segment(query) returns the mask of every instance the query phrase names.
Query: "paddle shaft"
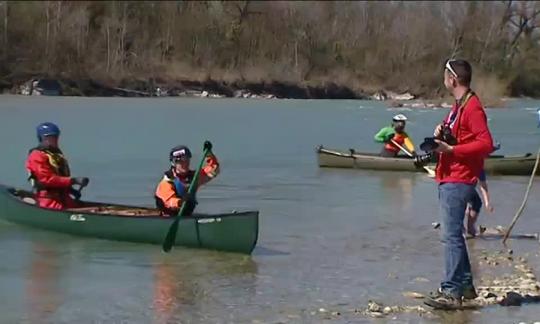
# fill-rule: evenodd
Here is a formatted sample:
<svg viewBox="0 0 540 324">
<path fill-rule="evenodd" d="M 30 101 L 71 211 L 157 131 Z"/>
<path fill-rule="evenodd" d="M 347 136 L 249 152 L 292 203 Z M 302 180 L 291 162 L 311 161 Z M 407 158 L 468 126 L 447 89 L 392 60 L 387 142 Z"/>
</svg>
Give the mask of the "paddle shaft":
<svg viewBox="0 0 540 324">
<path fill-rule="evenodd" d="M 180 219 L 180 218 L 184 216 L 184 212 L 187 205 L 185 201 L 183 201 L 179 212 L 177 215 L 167 234 L 162 247 L 164 252 L 169 252 L 172 248 L 176 239 L 176 236 Z M 203 166 L 205 160 L 207 156 L 210 152 L 210 149 L 205 149 L 203 152 L 203 156 L 197 169 L 192 180 L 188 190 L 188 195 L 192 197 L 196 190 L 198 182 L 200 172 Z"/>
<path fill-rule="evenodd" d="M 391 138 L 391 142 L 395 145 L 402 151 L 410 157 L 413 158 L 414 156 L 407 150 L 402 146 L 400 145 L 392 139 Z M 427 171 L 429 175 L 434 175 L 434 171 L 426 166 L 423 166 L 423 168 Z"/>
<path fill-rule="evenodd" d="M 504 236 L 502 243 L 505 244 L 506 241 L 510 235 L 510 233 L 516 223 L 522 212 L 526 204 L 533 181 L 535 175 L 539 164 L 540 156 L 540 148 L 537 154 L 536 160 L 529 182 L 524 198 L 521 205 L 515 215 L 509 227 Z"/>
</svg>

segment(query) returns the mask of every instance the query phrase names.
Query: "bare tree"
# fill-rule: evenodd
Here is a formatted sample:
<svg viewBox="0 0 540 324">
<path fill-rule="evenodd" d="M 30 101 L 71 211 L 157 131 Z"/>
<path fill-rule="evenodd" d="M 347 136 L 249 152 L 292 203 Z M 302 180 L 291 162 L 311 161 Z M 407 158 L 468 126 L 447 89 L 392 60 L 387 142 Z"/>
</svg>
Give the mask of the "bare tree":
<svg viewBox="0 0 540 324">
<path fill-rule="evenodd" d="M 452 56 L 468 58 L 483 72 L 509 80 L 540 66 L 534 58 L 540 56 L 540 1 L 502 1 L 485 3 L 478 1 L 412 2 L 406 1 L 375 2 L 371 1 L 341 1 L 331 2 L 309 1 L 248 1 L 207 2 L 185 1 L 181 2 L 135 1 L 110 2 L 72 1 L 19 2 L 1 1 L 3 65 L 11 71 L 65 72 L 73 76 L 75 72 L 90 78 L 104 78 L 116 80 L 128 75 L 144 77 L 205 78 L 252 81 L 262 80 L 291 81 L 309 84 L 330 82 L 353 83 L 370 86 L 425 91 L 436 88 L 440 82 L 435 73 L 444 59 Z"/>
<path fill-rule="evenodd" d="M 3 37 L 4 48 L 3 55 L 4 59 L 7 59 L 7 53 L 9 44 L 8 39 L 8 12 L 9 2 L 4 0 L 2 4 L 4 16 L 3 23 L 3 32 L 4 30 Z"/>
</svg>

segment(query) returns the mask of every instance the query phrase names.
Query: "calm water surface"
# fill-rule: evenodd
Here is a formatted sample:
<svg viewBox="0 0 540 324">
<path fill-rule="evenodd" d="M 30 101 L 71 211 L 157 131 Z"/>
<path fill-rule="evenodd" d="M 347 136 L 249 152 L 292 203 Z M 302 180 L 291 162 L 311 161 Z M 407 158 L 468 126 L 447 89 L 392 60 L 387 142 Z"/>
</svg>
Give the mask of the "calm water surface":
<svg viewBox="0 0 540 324">
<path fill-rule="evenodd" d="M 211 213 L 250 209 L 260 209 L 260 240 L 252 256 L 176 248 L 169 254 L 163 254 L 158 246 L 133 244 L 67 236 L 0 223 L 0 322 L 5 323 L 266 323 L 315 323 L 328 321 L 316 311 L 321 307 L 343 313 L 335 322 L 368 322 L 372 320 L 353 313 L 353 308 L 364 308 L 370 298 L 389 304 L 419 304 L 402 296 L 405 290 L 425 291 L 435 288 L 442 277 L 443 259 L 438 234 L 430 225 L 438 220 L 436 185 L 424 175 L 352 170 L 318 169 L 314 148 L 318 145 L 378 152 L 380 146 L 372 141 L 374 133 L 400 111 L 409 117 L 408 130 L 418 145 L 444 115 L 446 110 L 400 110 L 387 108 L 384 103 L 367 101 L 285 100 L 266 101 L 244 100 L 89 98 L 0 96 L 1 183 L 27 187 L 24 163 L 28 149 L 36 145 L 34 126 L 41 121 L 55 121 L 62 127 L 61 146 L 68 157 L 75 175 L 90 177 L 91 183 L 84 193 L 86 199 L 152 206 L 154 188 L 168 164 L 168 149 L 178 143 L 190 146 L 198 162 L 204 140 L 211 140 L 222 165 L 222 172 L 216 180 L 200 191 L 198 211 Z M 540 101 L 509 101 L 509 108 L 486 111 L 494 137 L 502 143 L 501 154 L 535 153 L 540 143 L 535 113 Z M 490 177 L 489 182 L 496 213 L 481 216 L 480 224 L 507 226 L 522 201 L 528 177 Z M 540 320 L 540 305 L 529 305 L 517 308 L 491 307 L 475 313 L 441 314 L 441 322 L 502 323 Z M 538 179 L 515 232 L 540 232 L 540 188 Z M 540 270 L 539 243 L 530 241 L 512 241 L 512 248 L 520 255 L 528 253 L 535 268 Z M 484 250 L 501 250 L 500 242 L 477 240 L 469 246 L 474 256 Z M 414 315 L 401 315 L 387 322 L 421 322 L 426 320 Z M 473 257 L 476 276 L 482 276 L 487 270 L 477 266 Z M 415 281 L 418 276 L 429 279 L 428 284 Z"/>
</svg>

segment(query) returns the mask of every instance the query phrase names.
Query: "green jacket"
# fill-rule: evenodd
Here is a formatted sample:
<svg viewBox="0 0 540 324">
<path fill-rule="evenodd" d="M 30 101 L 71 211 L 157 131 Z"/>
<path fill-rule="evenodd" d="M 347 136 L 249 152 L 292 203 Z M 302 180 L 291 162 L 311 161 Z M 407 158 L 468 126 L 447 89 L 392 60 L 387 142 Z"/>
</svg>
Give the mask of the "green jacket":
<svg viewBox="0 0 540 324">
<path fill-rule="evenodd" d="M 395 131 L 393 127 L 391 126 L 386 126 L 388 127 L 384 127 L 374 136 L 374 140 L 379 143 L 384 143 L 387 138 L 391 135 L 395 134 Z"/>
<path fill-rule="evenodd" d="M 387 126 L 383 128 L 374 136 L 374 140 L 379 143 L 384 143 L 388 137 L 395 134 L 395 129 L 391 126 Z M 401 133 L 405 139 L 404 141 L 404 145 L 406 149 L 410 152 L 415 152 L 415 146 L 412 140 L 406 132 Z"/>
</svg>

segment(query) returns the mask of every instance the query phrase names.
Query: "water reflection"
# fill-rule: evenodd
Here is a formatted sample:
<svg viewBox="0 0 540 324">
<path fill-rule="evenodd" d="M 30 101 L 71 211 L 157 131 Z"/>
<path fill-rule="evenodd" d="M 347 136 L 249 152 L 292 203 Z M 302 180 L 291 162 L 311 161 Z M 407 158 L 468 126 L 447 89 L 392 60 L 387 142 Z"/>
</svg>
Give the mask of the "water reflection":
<svg viewBox="0 0 540 324">
<path fill-rule="evenodd" d="M 393 206 L 395 210 L 410 209 L 413 199 L 413 188 L 416 182 L 416 178 L 415 174 L 406 174 L 395 172 L 385 173 L 380 175 L 382 191 L 385 199 L 384 200 Z"/>
<path fill-rule="evenodd" d="M 208 256 L 204 255 L 195 259 L 193 254 L 185 254 L 187 258 L 180 262 L 161 256 L 156 257 L 153 266 L 153 290 L 152 299 L 153 319 L 154 323 L 168 323 L 187 318 L 200 319 L 209 311 L 205 308 L 210 304 L 232 306 L 242 306 L 237 300 L 248 301 L 256 296 L 256 281 L 258 269 L 257 263 L 249 256 L 230 254 L 222 254 L 210 252 Z"/>
<path fill-rule="evenodd" d="M 165 263 L 158 263 L 153 267 L 154 277 L 153 302 L 154 316 L 154 321 L 158 323 L 163 322 L 167 322 L 175 310 L 175 305 L 180 304 L 192 304 L 194 300 L 194 291 L 188 283 L 182 279 L 182 275 L 179 270 L 177 273 L 173 265 Z"/>
<path fill-rule="evenodd" d="M 53 315 L 64 300 L 62 290 L 59 285 L 62 275 L 61 271 L 64 267 L 60 253 L 49 245 L 32 243 L 32 251 L 30 265 L 28 269 L 26 292 L 28 304 L 28 313 L 32 323 L 43 322 Z"/>
</svg>

